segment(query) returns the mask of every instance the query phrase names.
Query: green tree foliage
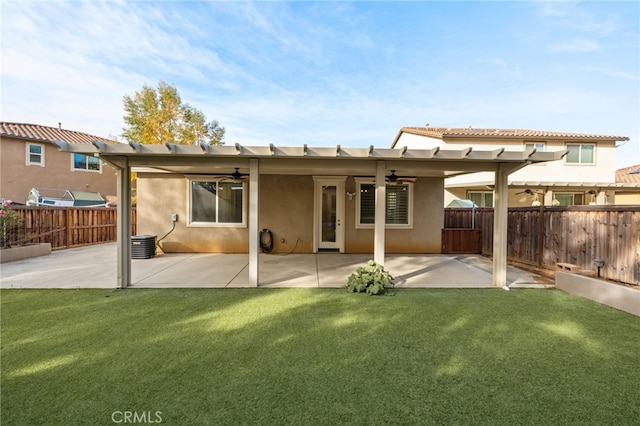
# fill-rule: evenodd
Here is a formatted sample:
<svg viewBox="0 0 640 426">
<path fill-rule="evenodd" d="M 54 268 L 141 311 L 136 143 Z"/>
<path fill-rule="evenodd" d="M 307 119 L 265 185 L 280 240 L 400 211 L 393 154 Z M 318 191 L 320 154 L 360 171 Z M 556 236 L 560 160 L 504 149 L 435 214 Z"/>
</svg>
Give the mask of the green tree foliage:
<svg viewBox="0 0 640 426">
<path fill-rule="evenodd" d="M 177 89 L 161 80 L 158 85 L 157 89 L 146 85 L 132 96 L 125 95 L 123 99 L 125 114 L 124 119 L 127 127 L 124 128 L 122 136 L 128 140 L 148 144 L 162 144 L 168 142 L 179 144 L 223 144 L 225 129 L 215 120 L 207 122 L 204 113 L 187 103 L 183 103 Z"/>
</svg>

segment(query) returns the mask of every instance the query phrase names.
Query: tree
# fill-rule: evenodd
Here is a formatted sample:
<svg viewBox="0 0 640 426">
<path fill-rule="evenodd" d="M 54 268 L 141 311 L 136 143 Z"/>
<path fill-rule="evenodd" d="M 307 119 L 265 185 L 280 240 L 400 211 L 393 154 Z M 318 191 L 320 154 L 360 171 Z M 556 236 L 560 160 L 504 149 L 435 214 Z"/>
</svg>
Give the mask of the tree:
<svg viewBox="0 0 640 426">
<path fill-rule="evenodd" d="M 167 83 L 160 81 L 156 89 L 146 85 L 131 97 L 126 94 L 123 98 L 125 113 L 124 119 L 127 126 L 123 130 L 122 136 L 128 140 L 140 143 L 151 144 L 162 144 L 168 142 L 179 144 L 223 144 L 225 129 L 215 120 L 207 122 L 204 113 L 187 103 L 183 103 L 177 89 Z"/>
</svg>

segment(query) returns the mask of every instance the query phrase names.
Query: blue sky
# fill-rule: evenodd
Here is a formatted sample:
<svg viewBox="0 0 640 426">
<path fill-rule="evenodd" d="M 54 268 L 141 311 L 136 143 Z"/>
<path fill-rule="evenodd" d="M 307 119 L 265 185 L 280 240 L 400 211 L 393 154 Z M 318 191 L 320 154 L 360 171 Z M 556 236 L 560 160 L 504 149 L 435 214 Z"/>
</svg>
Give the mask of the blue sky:
<svg viewBox="0 0 640 426">
<path fill-rule="evenodd" d="M 105 137 L 119 136 L 124 128 L 122 96 L 131 95 L 145 84 L 155 86 L 161 80 L 177 87 L 184 100 L 227 128 L 226 143 L 293 145 L 389 146 L 401 126 L 412 126 L 518 128 L 629 136 L 631 140 L 618 149 L 617 168 L 640 163 L 640 3 L 636 1 L 472 2 L 233 2 L 71 1 L 27 2 L 2 1 L 2 120 L 64 127 Z"/>
</svg>

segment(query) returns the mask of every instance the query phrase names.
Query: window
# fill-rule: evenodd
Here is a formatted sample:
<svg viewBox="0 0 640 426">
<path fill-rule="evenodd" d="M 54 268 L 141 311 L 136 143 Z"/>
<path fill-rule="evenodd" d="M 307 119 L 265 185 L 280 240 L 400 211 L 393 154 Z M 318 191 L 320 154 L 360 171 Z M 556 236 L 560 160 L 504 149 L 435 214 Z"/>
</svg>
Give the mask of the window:
<svg viewBox="0 0 640 426">
<path fill-rule="evenodd" d="M 526 142 L 525 145 L 525 150 L 529 150 L 535 148 L 537 152 L 544 152 L 546 149 L 546 144 L 543 142 Z"/>
<path fill-rule="evenodd" d="M 595 164 L 595 144 L 568 144 L 566 145 L 568 152 L 565 158 L 566 164 Z"/>
<path fill-rule="evenodd" d="M 563 206 L 580 205 L 584 205 L 584 193 L 554 193 L 554 200 L 553 204 Z"/>
<path fill-rule="evenodd" d="M 27 143 L 26 162 L 27 165 L 35 165 L 44 166 L 44 146 L 40 144 L 30 144 L 32 143 L 28 144 Z"/>
<path fill-rule="evenodd" d="M 489 208 L 493 207 L 493 191 L 468 191 L 467 196 L 468 199 L 473 201 L 478 207 L 489 207 Z"/>
<path fill-rule="evenodd" d="M 246 226 L 245 195 L 245 185 L 241 182 L 204 179 L 189 180 L 189 226 Z"/>
<path fill-rule="evenodd" d="M 386 227 L 391 228 L 412 228 L 412 213 L 413 183 L 404 183 L 400 184 L 386 184 L 385 220 Z M 375 184 L 368 182 L 357 182 L 358 193 L 357 202 L 357 228 L 372 228 L 375 221 Z"/>
<path fill-rule="evenodd" d="M 101 172 L 101 161 L 96 157 L 73 153 L 73 170 L 94 171 Z"/>
</svg>

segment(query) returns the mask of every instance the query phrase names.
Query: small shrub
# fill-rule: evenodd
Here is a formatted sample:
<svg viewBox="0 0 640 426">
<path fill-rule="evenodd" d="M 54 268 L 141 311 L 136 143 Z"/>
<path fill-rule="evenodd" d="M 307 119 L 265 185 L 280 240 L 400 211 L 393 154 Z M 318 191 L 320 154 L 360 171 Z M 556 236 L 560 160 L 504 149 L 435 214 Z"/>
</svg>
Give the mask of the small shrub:
<svg viewBox="0 0 640 426">
<path fill-rule="evenodd" d="M 17 241 L 18 237 L 17 233 L 22 225 L 22 220 L 11 207 L 12 203 L 10 200 L 4 200 L 3 198 L 0 208 L 0 248 L 10 248 L 12 242 Z"/>
<path fill-rule="evenodd" d="M 369 260 L 366 266 L 358 267 L 354 273 L 349 276 L 347 284 L 347 289 L 351 292 L 365 292 L 371 295 L 383 294 L 388 291 L 389 287 L 392 287 L 394 278 L 385 270 L 383 266 L 378 264 L 374 260 Z"/>
</svg>

